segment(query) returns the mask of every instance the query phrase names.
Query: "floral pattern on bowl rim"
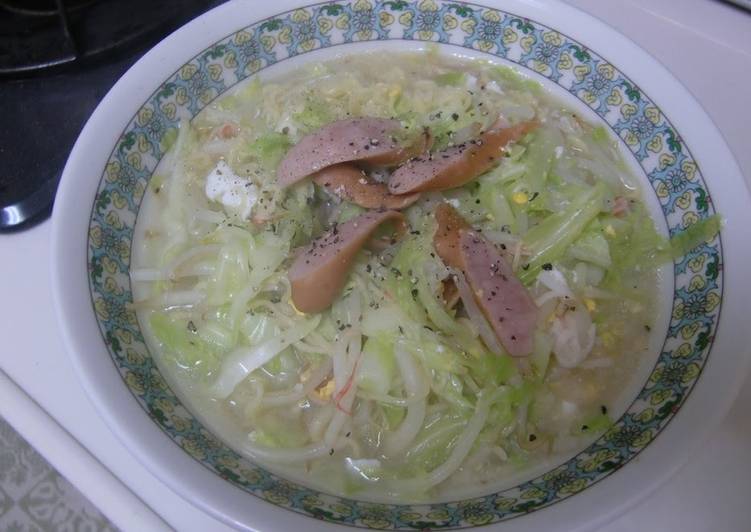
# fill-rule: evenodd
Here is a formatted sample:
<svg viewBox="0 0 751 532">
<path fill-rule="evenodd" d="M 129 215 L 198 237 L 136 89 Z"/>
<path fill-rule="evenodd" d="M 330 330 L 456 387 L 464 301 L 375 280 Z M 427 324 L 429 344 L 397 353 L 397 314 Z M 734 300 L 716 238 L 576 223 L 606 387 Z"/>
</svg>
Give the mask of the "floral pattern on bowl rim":
<svg viewBox="0 0 751 532">
<path fill-rule="evenodd" d="M 410 505 L 378 504 L 333 496 L 286 481 L 243 458 L 216 439 L 183 406 L 164 381 L 146 347 L 134 313 L 125 307 L 132 299 L 128 274 L 132 236 L 140 203 L 152 173 L 175 135 L 180 118 L 191 118 L 224 91 L 257 72 L 290 57 L 343 43 L 397 39 L 438 42 L 481 51 L 507 60 L 550 79 L 593 109 L 630 150 L 653 187 L 671 234 L 714 212 L 705 182 L 685 143 L 656 105 L 636 85 L 603 58 L 567 36 L 534 21 L 472 3 L 432 0 L 342 0 L 299 8 L 255 23 L 214 43 L 184 65 L 155 91 L 125 128 L 106 165 L 93 205 L 89 229 L 88 259 L 90 290 L 97 321 L 114 363 L 133 395 L 156 424 L 176 443 L 200 463 L 233 484 L 276 505 L 317 518 L 357 526 L 377 528 L 458 528 L 502 521 L 540 509 L 582 491 L 623 466 L 651 442 L 676 413 L 694 386 L 708 357 L 718 321 L 722 297 L 722 251 L 719 237 L 694 249 L 674 264 L 675 287 L 668 333 L 656 363 L 641 391 L 623 416 L 602 437 L 568 461 L 538 477 L 501 492 L 458 502 Z"/>
</svg>

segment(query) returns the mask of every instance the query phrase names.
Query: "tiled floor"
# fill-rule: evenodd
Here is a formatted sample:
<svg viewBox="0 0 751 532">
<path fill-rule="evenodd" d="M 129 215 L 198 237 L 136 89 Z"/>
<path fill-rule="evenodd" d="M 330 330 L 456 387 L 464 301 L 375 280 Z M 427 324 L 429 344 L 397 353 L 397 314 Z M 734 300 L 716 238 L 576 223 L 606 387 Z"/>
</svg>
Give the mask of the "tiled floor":
<svg viewBox="0 0 751 532">
<path fill-rule="evenodd" d="M 58 473 L 0 417 L 0 532 L 31 532 L 44 531 L 77 532 L 116 531 L 114 527 L 83 495 Z"/>
</svg>

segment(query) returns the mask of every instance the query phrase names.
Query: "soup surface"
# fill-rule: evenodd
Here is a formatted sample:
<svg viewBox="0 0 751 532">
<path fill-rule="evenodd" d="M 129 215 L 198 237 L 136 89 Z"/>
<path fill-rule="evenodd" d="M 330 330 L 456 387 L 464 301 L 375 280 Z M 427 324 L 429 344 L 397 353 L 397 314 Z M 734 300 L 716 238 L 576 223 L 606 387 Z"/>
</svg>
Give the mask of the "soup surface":
<svg viewBox="0 0 751 532">
<path fill-rule="evenodd" d="M 490 491 L 586 445 L 609 428 L 614 408 L 644 357 L 655 318 L 659 265 L 666 247 L 644 205 L 642 193 L 606 130 L 585 121 L 533 82 L 502 66 L 427 52 L 345 56 L 267 81 L 251 80 L 226 93 L 189 122 L 184 122 L 152 179 L 137 222 L 131 275 L 141 327 L 163 374 L 200 419 L 238 451 L 280 473 L 332 493 L 373 500 L 431 501 Z"/>
</svg>

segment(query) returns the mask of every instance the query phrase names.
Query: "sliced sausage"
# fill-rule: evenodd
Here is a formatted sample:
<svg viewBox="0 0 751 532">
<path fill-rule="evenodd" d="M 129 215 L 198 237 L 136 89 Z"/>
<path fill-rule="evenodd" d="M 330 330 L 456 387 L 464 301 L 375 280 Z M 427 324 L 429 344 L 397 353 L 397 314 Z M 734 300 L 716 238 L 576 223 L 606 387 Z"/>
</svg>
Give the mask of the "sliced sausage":
<svg viewBox="0 0 751 532">
<path fill-rule="evenodd" d="M 311 174 L 332 165 L 345 162 L 359 161 L 366 164 L 381 165 L 396 165 L 416 155 L 415 150 L 425 150 L 425 135 L 421 135 L 415 144 L 405 147 L 398 142 L 397 137 L 403 131 L 398 120 L 365 117 L 341 120 L 330 123 L 305 136 L 289 150 L 277 169 L 277 181 L 281 187 L 290 186 Z"/>
<path fill-rule="evenodd" d="M 383 223 L 390 220 L 396 222 L 401 226 L 405 225 L 404 216 L 396 210 L 387 211 L 369 211 L 337 226 L 312 242 L 297 254 L 289 271 L 292 301 L 297 309 L 303 312 L 320 312 L 329 307 L 339 294 L 346 282 L 349 269 L 358 252 L 369 239 L 374 231 Z"/>
<path fill-rule="evenodd" d="M 314 182 L 326 189 L 330 193 L 367 209 L 388 209 L 399 210 L 407 207 L 419 199 L 420 193 L 407 194 L 396 196 L 389 193 L 386 184 L 372 181 L 365 172 L 349 162 L 330 166 L 312 175 Z"/>
<path fill-rule="evenodd" d="M 488 321 L 496 336 L 504 347 L 511 355 L 516 357 L 529 355 L 533 351 L 534 331 L 536 326 L 538 310 L 528 291 L 514 274 L 511 267 L 494 245 L 478 232 L 474 231 L 460 215 L 449 204 L 441 204 L 435 214 L 439 226 L 434 236 L 434 243 L 437 252 L 446 265 L 462 270 L 472 290 L 475 301 Z"/>
<path fill-rule="evenodd" d="M 506 147 L 510 142 L 518 140 L 537 126 L 537 121 L 528 121 L 506 128 L 494 127 L 483 133 L 476 139 L 446 149 L 442 151 L 414 158 L 393 172 L 389 182 L 389 191 L 393 194 L 404 194 L 416 192 L 444 190 L 459 187 L 474 179 L 500 162 Z"/>
</svg>

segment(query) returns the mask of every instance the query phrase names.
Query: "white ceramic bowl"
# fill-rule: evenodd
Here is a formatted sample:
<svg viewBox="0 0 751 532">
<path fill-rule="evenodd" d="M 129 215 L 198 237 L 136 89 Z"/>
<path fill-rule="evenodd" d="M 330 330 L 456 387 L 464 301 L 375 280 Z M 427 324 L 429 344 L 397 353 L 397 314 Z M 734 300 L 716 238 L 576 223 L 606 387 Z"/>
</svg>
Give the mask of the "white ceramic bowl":
<svg viewBox="0 0 751 532">
<path fill-rule="evenodd" d="M 684 88 L 651 57 L 609 27 L 555 0 L 485 0 L 497 9 L 464 2 L 349 0 L 308 5 L 305 1 L 254 2 L 237 0 L 205 14 L 164 40 L 126 73 L 99 105 L 77 141 L 64 172 L 54 210 L 53 273 L 56 307 L 70 355 L 83 385 L 103 418 L 131 452 L 154 474 L 193 504 L 240 528 L 283 529 L 326 527 L 326 521 L 361 527 L 404 528 L 412 526 L 457 527 L 503 522 L 504 529 L 523 530 L 588 528 L 605 521 L 651 491 L 686 459 L 691 448 L 714 428 L 728 408 L 746 370 L 751 337 L 744 313 L 751 291 L 744 275 L 751 257 L 744 231 L 751 223 L 749 195 L 734 160 L 713 124 Z M 280 479 L 235 454 L 204 429 L 182 405 L 162 379 L 143 342 L 134 315 L 124 307 L 131 297 L 128 273 L 131 237 L 143 191 L 162 153 L 163 139 L 182 116 L 189 118 L 230 86 L 260 71 L 261 75 L 327 55 L 370 49 L 412 48 L 437 40 L 443 52 L 493 56 L 540 80 L 552 91 L 623 138 L 623 152 L 641 176 L 659 222 L 674 231 L 717 210 L 727 221 L 720 237 L 696 249 L 673 266 L 675 289 L 667 288 L 673 311 L 664 320 L 665 341 L 614 428 L 591 446 L 554 469 L 508 490 L 472 500 L 418 506 L 370 504 L 330 496 Z"/>
</svg>

